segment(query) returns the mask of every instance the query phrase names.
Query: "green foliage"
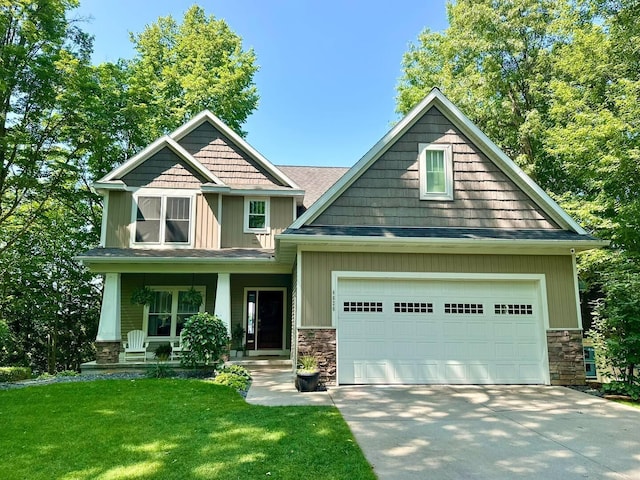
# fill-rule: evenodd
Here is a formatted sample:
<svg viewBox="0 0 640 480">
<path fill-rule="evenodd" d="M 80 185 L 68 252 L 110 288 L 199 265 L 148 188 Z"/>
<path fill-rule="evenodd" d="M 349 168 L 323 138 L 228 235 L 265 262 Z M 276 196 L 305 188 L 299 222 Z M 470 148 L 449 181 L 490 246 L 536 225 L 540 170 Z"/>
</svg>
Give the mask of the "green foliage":
<svg viewBox="0 0 640 480">
<path fill-rule="evenodd" d="M 228 333 L 226 327 L 218 317 L 207 313 L 199 313 L 186 320 L 182 332 L 183 343 L 186 349 L 182 352 L 181 359 L 181 363 L 186 366 L 218 366 L 221 362 L 221 357 L 226 350 L 229 339 Z"/>
<path fill-rule="evenodd" d="M 73 370 L 63 370 L 61 371 L 56 373 L 56 376 L 63 377 L 74 377 L 79 376 L 79 373 L 77 371 Z"/>
<path fill-rule="evenodd" d="M 158 345 L 154 353 L 155 358 L 158 359 L 162 360 L 166 360 L 168 359 L 172 352 L 172 348 L 170 344 L 168 343 L 163 343 Z"/>
<path fill-rule="evenodd" d="M 617 381 L 640 388 L 640 378 L 635 374 L 635 370 L 640 363 L 640 274 L 619 275 L 606 281 L 604 285 L 604 297 L 598 301 L 594 314 L 595 319 L 592 330 L 588 333 L 593 341 L 599 363 L 599 371 Z"/>
<path fill-rule="evenodd" d="M 244 367 L 240 365 L 227 365 L 218 370 L 218 373 L 227 373 L 235 375 L 240 376 L 250 381 L 253 380 L 248 370 Z"/>
<path fill-rule="evenodd" d="M 602 384 L 602 392 L 606 394 L 610 394 L 627 395 L 632 399 L 636 401 L 640 400 L 640 384 L 637 383 L 631 384 L 621 381 L 613 381 L 611 382 Z"/>
<path fill-rule="evenodd" d="M 0 367 L 0 382 L 10 382 L 23 380 L 30 379 L 32 375 L 32 370 L 28 367 Z"/>
<path fill-rule="evenodd" d="M 233 326 L 232 331 L 231 339 L 232 343 L 232 347 L 237 350 L 242 349 L 243 345 L 244 336 L 245 330 L 241 324 L 237 324 Z"/>
<path fill-rule="evenodd" d="M 154 291 L 150 288 L 146 286 L 134 289 L 131 298 L 131 303 L 133 304 L 149 306 L 153 300 L 155 295 Z"/>
<path fill-rule="evenodd" d="M 314 372 L 318 371 L 318 363 L 315 357 L 311 355 L 301 355 L 298 360 L 298 371 L 303 372 Z"/>
<path fill-rule="evenodd" d="M 168 367 L 170 366 L 163 362 L 157 362 L 147 367 L 145 374 L 146 378 L 169 378 L 175 376 L 173 368 Z"/>
<path fill-rule="evenodd" d="M 243 392 L 247 391 L 249 386 L 250 381 L 245 377 L 234 373 L 224 372 L 220 372 L 214 379 L 213 383 L 227 386 L 236 390 L 236 391 Z"/>
<path fill-rule="evenodd" d="M 243 50 L 241 38 L 232 31 L 224 20 L 207 15 L 201 7 L 194 5 L 186 11 L 182 23 L 178 23 L 170 16 L 160 18 L 154 23 L 148 25 L 142 33 L 130 37 L 138 54 L 128 65 L 130 75 L 128 83 L 135 96 L 134 102 L 145 109 L 146 122 L 146 136 L 150 141 L 173 129 L 204 109 L 210 109 L 235 131 L 241 133 L 241 126 L 257 105 L 258 95 L 252 78 L 258 69 L 253 49 Z"/>
<path fill-rule="evenodd" d="M 201 292 L 197 291 L 194 287 L 192 287 L 184 293 L 181 300 L 185 303 L 195 307 L 199 307 L 203 302 L 203 298 Z"/>
</svg>

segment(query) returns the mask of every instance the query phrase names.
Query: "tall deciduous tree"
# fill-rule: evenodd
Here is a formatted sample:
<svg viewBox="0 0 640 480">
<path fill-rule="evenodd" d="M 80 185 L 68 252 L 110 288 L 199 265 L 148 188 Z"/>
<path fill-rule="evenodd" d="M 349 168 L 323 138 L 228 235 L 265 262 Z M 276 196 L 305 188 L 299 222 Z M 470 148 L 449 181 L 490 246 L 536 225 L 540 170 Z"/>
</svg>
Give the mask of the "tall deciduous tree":
<svg viewBox="0 0 640 480">
<path fill-rule="evenodd" d="M 66 12 L 77 5 L 77 0 L 7 0 L 0 2 L 0 254 L 7 249 L 29 230 L 34 221 L 43 214 L 48 198 L 59 193 L 61 186 L 76 174 L 77 152 L 62 144 L 64 128 L 74 129 L 75 110 L 67 95 L 83 70 L 76 67 L 88 64 L 90 49 L 90 39 L 66 19 Z"/>
<path fill-rule="evenodd" d="M 160 18 L 141 33 L 131 37 L 138 55 L 129 64 L 131 74 L 129 85 L 132 95 L 138 105 L 144 104 L 147 109 L 147 140 L 152 140 L 178 126 L 203 109 L 210 109 L 235 131 L 242 133 L 241 128 L 248 116 L 257 107 L 258 95 L 252 79 L 257 70 L 256 59 L 253 49 L 244 50 L 241 38 L 232 31 L 224 20 L 206 15 L 202 7 L 193 6 L 185 13 L 182 23 L 178 24 L 171 16 Z"/>
</svg>

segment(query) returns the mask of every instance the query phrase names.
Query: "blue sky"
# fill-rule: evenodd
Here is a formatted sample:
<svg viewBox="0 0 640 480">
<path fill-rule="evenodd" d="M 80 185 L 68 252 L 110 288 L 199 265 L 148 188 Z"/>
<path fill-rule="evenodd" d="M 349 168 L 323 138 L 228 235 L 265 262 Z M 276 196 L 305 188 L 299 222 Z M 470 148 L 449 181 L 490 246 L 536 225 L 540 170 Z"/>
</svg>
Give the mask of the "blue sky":
<svg viewBox="0 0 640 480">
<path fill-rule="evenodd" d="M 399 116 L 395 112 L 395 87 L 401 74 L 402 55 L 425 26 L 437 32 L 447 27 L 445 0 L 403 0 L 399 1 L 357 0 L 202 0 L 198 3 L 208 13 L 225 20 L 233 31 L 242 37 L 244 48 L 254 48 L 260 70 L 254 78 L 261 98 L 258 107 L 243 127 L 248 133 L 247 140 L 274 164 L 351 166 L 386 133 Z M 82 29 L 95 36 L 93 63 L 133 57 L 134 53 L 129 38 L 129 32 L 139 33 L 160 16 L 172 15 L 179 22 L 194 0 L 81 0 L 81 6 L 73 15 L 87 18 Z"/>
</svg>

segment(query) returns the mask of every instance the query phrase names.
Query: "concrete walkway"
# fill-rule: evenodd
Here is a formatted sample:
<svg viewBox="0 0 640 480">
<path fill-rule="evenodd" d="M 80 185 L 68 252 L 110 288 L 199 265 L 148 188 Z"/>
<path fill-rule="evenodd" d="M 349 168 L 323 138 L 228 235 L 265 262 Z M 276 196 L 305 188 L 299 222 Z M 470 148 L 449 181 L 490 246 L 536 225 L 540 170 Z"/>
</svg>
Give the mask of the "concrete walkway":
<svg viewBox="0 0 640 480">
<path fill-rule="evenodd" d="M 288 368 L 284 370 L 257 370 L 252 372 L 254 380 L 247 398 L 248 403 L 264 405 L 335 405 L 340 411 L 380 480 L 523 479 L 616 479 L 623 480 L 640 479 L 640 409 L 625 406 L 563 387 L 533 386 L 353 386 L 333 387 L 327 392 L 300 393 L 295 390 L 293 372 Z"/>
<path fill-rule="evenodd" d="M 297 406 L 304 405 L 327 406 L 333 406 L 333 402 L 327 392 L 315 392 L 301 393 L 297 391 L 294 385 L 294 374 L 290 368 L 282 369 L 260 369 L 252 370 L 251 373 L 253 380 L 246 399 L 247 403 L 270 406 Z"/>
</svg>

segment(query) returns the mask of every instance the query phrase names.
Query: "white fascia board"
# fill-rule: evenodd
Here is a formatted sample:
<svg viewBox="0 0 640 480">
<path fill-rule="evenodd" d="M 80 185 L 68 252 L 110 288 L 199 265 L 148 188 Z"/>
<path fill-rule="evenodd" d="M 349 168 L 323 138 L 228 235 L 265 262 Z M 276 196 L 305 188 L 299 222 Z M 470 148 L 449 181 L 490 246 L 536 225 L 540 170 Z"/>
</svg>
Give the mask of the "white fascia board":
<svg viewBox="0 0 640 480">
<path fill-rule="evenodd" d="M 163 136 L 154 142 L 137 154 L 96 182 L 96 184 L 101 184 L 112 181 L 117 178 L 121 177 L 131 171 L 164 148 L 167 147 L 174 151 L 179 157 L 189 164 L 209 181 L 219 185 L 224 185 L 224 183 L 205 167 L 174 140 L 168 136 Z"/>
<path fill-rule="evenodd" d="M 475 249 L 481 247 L 495 247 L 516 246 L 520 248 L 549 248 L 566 249 L 568 254 L 572 248 L 577 252 L 607 246 L 610 242 L 599 240 L 587 240 L 578 242 L 570 240 L 542 240 L 508 239 L 448 238 L 386 237 L 372 237 L 337 235 L 315 235 L 311 236 L 291 234 L 280 234 L 275 237 L 280 242 L 286 244 L 290 243 L 300 245 L 336 244 L 355 245 L 384 245 L 441 246 L 445 247 L 464 246 Z"/>
<path fill-rule="evenodd" d="M 224 193 L 230 196 L 274 196 L 293 197 L 304 196 L 304 190 L 291 190 L 273 189 L 265 188 L 237 189 L 227 186 L 223 187 L 203 185 L 200 190 L 204 193 Z"/>
<path fill-rule="evenodd" d="M 101 181 L 97 181 L 92 184 L 93 189 L 98 192 L 110 190 L 121 191 L 126 191 L 127 187 L 121 180 L 106 181 L 108 182 Z"/>
<path fill-rule="evenodd" d="M 511 159 L 447 98 L 439 90 L 434 103 L 446 117 L 462 130 L 465 135 L 497 164 L 505 174 L 521 188 L 549 215 L 563 227 L 583 235 L 588 233 L 573 219 L 538 185 Z"/>
<path fill-rule="evenodd" d="M 99 263 L 188 263 L 268 263 L 275 263 L 275 257 L 266 258 L 244 257 L 225 258 L 187 257 L 116 257 L 86 256 L 80 255 L 72 258 L 80 262 Z"/>
<path fill-rule="evenodd" d="M 208 110 L 204 110 L 194 117 L 189 121 L 170 134 L 171 139 L 178 141 L 206 121 L 210 122 L 213 126 L 219 130 L 233 142 L 267 170 L 280 181 L 294 189 L 301 189 L 298 185 L 270 162 L 261 154 L 247 142 L 230 128 L 214 114 Z"/>
<path fill-rule="evenodd" d="M 348 171 L 330 188 L 305 212 L 289 227 L 292 228 L 299 228 L 305 224 L 311 222 L 316 218 L 343 192 L 367 170 L 372 163 L 376 160 L 404 134 L 431 106 L 437 94 L 442 95 L 437 89 L 434 89 L 398 123 L 388 132 Z"/>
</svg>

